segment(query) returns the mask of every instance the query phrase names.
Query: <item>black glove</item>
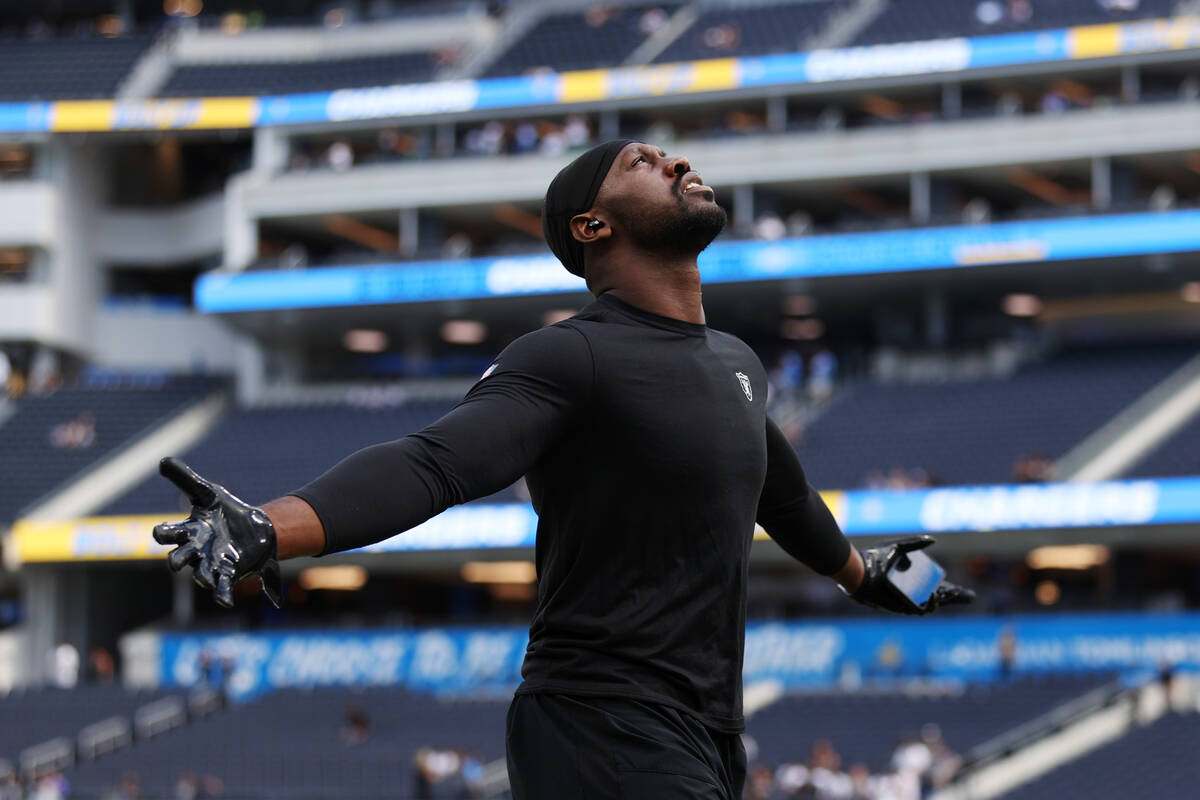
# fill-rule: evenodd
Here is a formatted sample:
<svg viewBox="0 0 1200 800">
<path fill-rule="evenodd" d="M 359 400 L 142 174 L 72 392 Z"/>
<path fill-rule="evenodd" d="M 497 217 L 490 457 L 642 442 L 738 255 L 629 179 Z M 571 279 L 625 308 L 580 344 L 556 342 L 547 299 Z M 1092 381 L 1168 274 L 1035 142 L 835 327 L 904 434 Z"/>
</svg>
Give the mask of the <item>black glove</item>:
<svg viewBox="0 0 1200 800">
<path fill-rule="evenodd" d="M 944 605 L 965 604 L 973 601 L 976 595 L 971 589 L 959 586 L 943 580 L 924 604 L 918 605 L 892 584 L 887 575 L 888 571 L 898 562 L 907 558 L 907 553 L 927 547 L 934 543 L 932 536 L 922 535 L 889 542 L 861 551 L 865 569 L 862 583 L 850 596 L 859 602 L 872 607 L 896 613 L 915 615 L 927 614 Z"/>
<path fill-rule="evenodd" d="M 153 536 L 158 543 L 179 545 L 167 556 L 167 564 L 174 572 L 191 565 L 196 583 L 213 591 L 215 600 L 227 609 L 233 606 L 232 585 L 249 575 L 259 575 L 264 593 L 277 609 L 282 605 L 282 588 L 276 548 L 276 535 L 273 525 L 263 510 L 244 502 L 219 485 L 208 482 L 180 460 L 168 457 L 160 461 L 160 473 L 182 491 L 193 504 L 188 520 L 178 523 L 163 523 L 154 527 Z"/>
</svg>

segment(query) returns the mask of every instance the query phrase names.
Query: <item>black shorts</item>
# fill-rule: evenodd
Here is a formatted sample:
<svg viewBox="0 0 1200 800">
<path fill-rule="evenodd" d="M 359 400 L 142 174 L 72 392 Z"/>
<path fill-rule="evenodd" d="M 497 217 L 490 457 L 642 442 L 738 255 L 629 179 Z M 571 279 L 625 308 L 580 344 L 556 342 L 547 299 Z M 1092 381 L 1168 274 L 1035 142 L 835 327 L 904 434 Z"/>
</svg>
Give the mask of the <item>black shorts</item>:
<svg viewBox="0 0 1200 800">
<path fill-rule="evenodd" d="M 688 714 L 657 704 L 633 699 L 552 694 L 517 694 L 508 712 L 506 733 L 507 761 L 513 800 L 740 800 L 746 769 L 746 755 L 739 735 L 712 730 Z"/>
</svg>

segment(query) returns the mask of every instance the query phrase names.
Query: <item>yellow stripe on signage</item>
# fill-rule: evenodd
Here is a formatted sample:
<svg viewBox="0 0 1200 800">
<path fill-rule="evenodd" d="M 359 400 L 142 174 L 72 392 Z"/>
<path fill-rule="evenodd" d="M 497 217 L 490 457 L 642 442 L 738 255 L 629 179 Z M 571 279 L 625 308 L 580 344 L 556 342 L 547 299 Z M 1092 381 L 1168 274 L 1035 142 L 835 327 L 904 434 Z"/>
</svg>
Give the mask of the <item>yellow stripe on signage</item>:
<svg viewBox="0 0 1200 800">
<path fill-rule="evenodd" d="M 50 130 L 58 132 L 84 132 L 112 130 L 114 102 L 97 100 L 98 101 L 64 101 L 51 103 Z"/>
<path fill-rule="evenodd" d="M 684 91 L 695 92 L 730 89 L 737 87 L 738 78 L 737 59 L 729 58 L 725 59 L 714 59 L 698 61 L 691 64 L 694 71 L 692 85 Z"/>
<path fill-rule="evenodd" d="M 606 77 L 608 70 L 587 70 L 583 71 L 565 72 L 560 77 L 560 87 L 559 102 L 567 103 L 593 101 L 603 99 L 608 96 Z"/>
<path fill-rule="evenodd" d="M 200 99 L 107 101 L 65 101 L 52 103 L 51 130 L 59 132 L 97 132 L 123 130 L 221 129 L 253 127 L 258 111 L 258 99 L 250 97 Z"/>
<path fill-rule="evenodd" d="M 158 545 L 153 539 L 151 533 L 154 526 L 170 515 L 87 518 L 62 522 L 52 521 L 22 520 L 17 522 L 12 531 L 12 539 L 18 559 L 21 563 L 149 559 L 162 557 L 169 548 Z"/>
<path fill-rule="evenodd" d="M 1116 55 L 1120 53 L 1120 24 L 1112 24 L 1079 26 L 1068 29 L 1067 42 L 1067 51 L 1070 58 L 1077 59 L 1101 57 Z"/>
</svg>

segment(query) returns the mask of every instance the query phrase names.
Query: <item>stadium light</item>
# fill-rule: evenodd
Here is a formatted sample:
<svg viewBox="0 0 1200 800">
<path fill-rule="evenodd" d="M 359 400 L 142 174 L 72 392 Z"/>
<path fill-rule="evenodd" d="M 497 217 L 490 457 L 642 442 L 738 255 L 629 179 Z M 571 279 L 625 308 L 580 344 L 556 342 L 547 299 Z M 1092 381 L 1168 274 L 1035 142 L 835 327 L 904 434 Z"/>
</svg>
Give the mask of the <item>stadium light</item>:
<svg viewBox="0 0 1200 800">
<path fill-rule="evenodd" d="M 1058 583 L 1052 580 L 1046 580 L 1037 584 L 1035 588 L 1035 598 L 1039 604 L 1046 606 L 1055 605 L 1061 598 L 1061 589 Z"/>
<path fill-rule="evenodd" d="M 370 329 L 354 329 L 346 332 L 343 338 L 343 343 L 346 349 L 352 352 L 367 353 L 378 353 L 386 350 L 390 341 L 384 332 Z"/>
<path fill-rule="evenodd" d="M 1193 281 L 1184 284 L 1181 288 L 1181 296 L 1184 301 L 1190 303 L 1200 303 L 1200 281 Z"/>
<path fill-rule="evenodd" d="M 1016 317 L 1035 317 L 1042 311 L 1042 302 L 1037 296 L 1030 294 L 1010 294 L 1004 298 L 1002 307 L 1005 314 Z"/>
<path fill-rule="evenodd" d="M 299 574 L 298 583 L 304 590 L 358 591 L 367 583 L 367 571 L 362 566 L 354 565 L 336 565 L 328 566 L 311 567 L 304 570 Z"/>
<path fill-rule="evenodd" d="M 479 344 L 487 338 L 487 327 L 484 323 L 474 320 L 449 320 L 442 325 L 441 334 L 444 341 L 453 344 Z"/>
<path fill-rule="evenodd" d="M 470 583 L 523 584 L 533 583 L 536 579 L 536 566 L 530 561 L 496 561 L 494 562 L 467 562 L 461 566 L 461 575 L 463 580 Z"/>
<path fill-rule="evenodd" d="M 578 313 L 576 310 L 562 308 L 564 309 L 555 309 L 547 310 L 542 316 L 543 325 L 551 325 L 567 319 Z"/>
<path fill-rule="evenodd" d="M 1071 570 L 1083 570 L 1102 565 L 1108 562 L 1110 555 L 1109 549 L 1105 546 L 1092 544 L 1078 544 L 1080 545 L 1046 546 L 1036 548 L 1027 553 L 1026 562 L 1031 569 L 1038 570 L 1050 569 Z"/>
<path fill-rule="evenodd" d="M 203 4 L 202 0 L 165 0 L 163 6 L 164 13 L 169 16 L 189 18 L 197 16 L 203 8 Z"/>
</svg>

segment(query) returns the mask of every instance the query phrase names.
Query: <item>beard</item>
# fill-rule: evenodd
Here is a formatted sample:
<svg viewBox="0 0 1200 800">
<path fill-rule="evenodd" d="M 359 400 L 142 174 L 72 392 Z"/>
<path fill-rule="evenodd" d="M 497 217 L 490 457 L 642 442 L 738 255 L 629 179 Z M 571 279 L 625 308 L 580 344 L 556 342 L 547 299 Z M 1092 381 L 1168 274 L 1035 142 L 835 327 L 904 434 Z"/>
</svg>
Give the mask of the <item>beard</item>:
<svg viewBox="0 0 1200 800">
<path fill-rule="evenodd" d="M 675 256 L 694 256 L 704 250 L 723 229 L 727 221 L 727 213 L 716 202 L 704 201 L 690 201 L 678 192 L 678 201 L 675 206 L 662 209 L 655 213 L 635 212 L 627 214 L 620 214 L 622 226 L 638 246 L 648 252 L 659 253 Z"/>
</svg>

